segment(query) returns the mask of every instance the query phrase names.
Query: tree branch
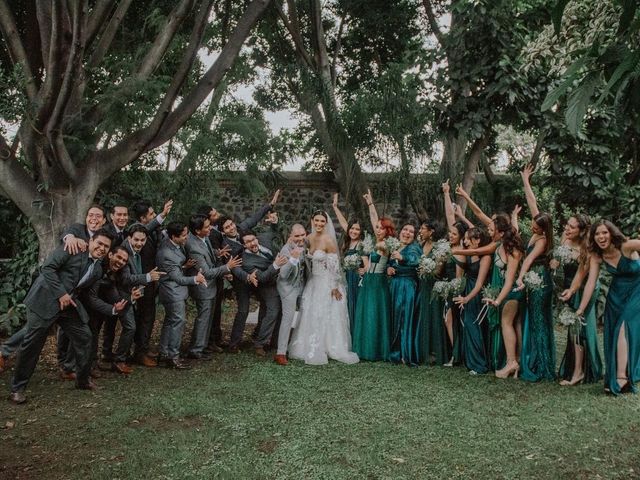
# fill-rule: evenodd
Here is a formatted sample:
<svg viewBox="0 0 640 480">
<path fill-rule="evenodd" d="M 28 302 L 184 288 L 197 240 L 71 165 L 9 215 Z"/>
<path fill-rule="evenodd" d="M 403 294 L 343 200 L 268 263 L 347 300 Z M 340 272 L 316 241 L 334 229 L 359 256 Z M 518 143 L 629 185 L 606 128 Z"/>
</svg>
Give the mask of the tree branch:
<svg viewBox="0 0 640 480">
<path fill-rule="evenodd" d="M 331 79 L 333 88 L 335 88 L 337 80 L 336 66 L 338 61 L 338 57 L 340 53 L 342 37 L 344 28 L 345 16 L 341 17 L 335 46 L 333 56 L 333 61 L 331 64 Z"/>
<path fill-rule="evenodd" d="M 322 7 L 319 0 L 312 0 L 311 11 L 311 20 L 312 42 L 315 48 L 315 58 L 321 77 L 326 81 L 331 82 L 331 78 L 330 63 L 326 43 L 324 30 L 322 24 Z"/>
<path fill-rule="evenodd" d="M 288 9 L 292 18 L 290 22 L 278 0 L 275 4 L 277 12 L 285 27 L 291 36 L 294 43 L 296 53 L 300 61 L 310 69 L 314 71 L 315 67 L 313 60 L 303 45 L 301 33 L 299 29 L 299 24 L 295 10 L 295 4 L 292 5 L 293 1 L 288 3 Z"/>
<path fill-rule="evenodd" d="M 490 138 L 491 130 L 489 126 L 480 138 L 475 140 L 465 163 L 462 181 L 462 185 L 466 192 L 470 195 L 475 181 L 475 178 L 483 151 L 487 146 Z M 462 198 L 459 198 L 459 204 L 462 212 L 464 212 L 466 208 L 466 200 Z"/>
<path fill-rule="evenodd" d="M 92 54 L 88 63 L 88 68 L 94 68 L 99 65 L 109 49 L 117 31 L 126 13 L 132 2 L 132 0 L 121 0 L 112 17 L 101 36 L 95 49 Z"/>
<path fill-rule="evenodd" d="M 422 0 L 423 6 L 424 6 L 429 25 L 433 34 L 441 45 L 444 45 L 445 37 L 438 24 L 434 13 L 432 4 L 430 0 Z"/>
<path fill-rule="evenodd" d="M 139 79 L 145 79 L 149 77 L 161 61 L 177 31 L 179 27 L 194 5 L 195 0 L 182 0 L 172 11 L 167 18 L 163 27 L 156 37 L 154 42 L 142 61 L 138 70 L 134 76 Z"/>
<path fill-rule="evenodd" d="M 544 142 L 546 137 L 546 133 L 543 128 L 539 134 L 537 139 L 536 144 L 529 163 L 532 165 L 534 169 L 536 168 L 541 156 L 542 150 L 544 146 Z"/>
<path fill-rule="evenodd" d="M 0 29 L 5 40 L 11 59 L 14 64 L 20 64 L 24 70 L 25 78 L 25 88 L 29 99 L 32 103 L 36 100 L 37 92 L 37 88 L 34 77 L 32 67 L 21 39 L 18 33 L 14 17 L 5 0 L 0 0 Z"/>
<path fill-rule="evenodd" d="M 114 0 L 98 0 L 91 13 L 88 18 L 86 33 L 86 48 L 89 48 L 103 26 L 107 18 L 113 9 L 115 2 Z"/>
</svg>

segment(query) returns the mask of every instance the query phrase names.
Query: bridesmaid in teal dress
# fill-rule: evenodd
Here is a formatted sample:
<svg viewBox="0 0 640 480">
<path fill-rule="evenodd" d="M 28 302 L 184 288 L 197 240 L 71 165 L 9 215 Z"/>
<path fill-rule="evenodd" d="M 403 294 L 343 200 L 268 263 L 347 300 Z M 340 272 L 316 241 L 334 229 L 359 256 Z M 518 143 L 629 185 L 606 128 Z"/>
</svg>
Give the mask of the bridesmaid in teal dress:
<svg viewBox="0 0 640 480">
<path fill-rule="evenodd" d="M 526 250 L 526 256 L 521 267 L 517 282 L 518 290 L 524 290 L 525 286 L 523 280 L 528 271 L 534 271 L 544 280 L 542 288 L 533 289 L 527 288 L 525 292 L 525 301 L 524 318 L 522 332 L 522 348 L 520 358 L 521 378 L 528 381 L 551 380 L 555 378 L 556 367 L 552 304 L 553 286 L 552 278 L 549 266 L 550 255 L 553 250 L 553 229 L 551 216 L 546 213 L 539 212 L 534 194 L 529 181 L 534 169 L 530 166 L 526 166 L 522 173 L 525 193 L 530 211 L 533 217 L 531 226 L 533 234 Z"/>
<path fill-rule="evenodd" d="M 406 223 L 402 228 L 398 237 L 402 245 L 400 249 L 391 253 L 388 265 L 387 272 L 390 277 L 390 287 L 392 310 L 392 322 L 391 351 L 390 360 L 394 363 L 402 363 L 412 366 L 416 366 L 421 362 L 425 355 L 422 347 L 419 320 L 416 307 L 417 301 L 417 268 L 421 253 L 420 247 L 415 241 L 415 225 Z"/>
<path fill-rule="evenodd" d="M 443 307 L 442 300 L 438 297 L 431 294 L 435 281 L 439 280 L 437 273 L 442 271 L 444 265 L 436 266 L 436 275 L 432 275 L 419 279 L 418 306 L 417 304 L 418 314 L 419 335 L 421 339 L 421 349 L 423 353 L 422 363 L 428 365 L 432 362 L 436 365 L 444 365 L 451 357 L 451 350 L 447 333 L 442 316 Z M 428 220 L 421 224 L 419 232 L 419 239 L 422 243 L 422 254 L 434 260 L 432 250 L 438 226 L 435 222 Z"/>
<path fill-rule="evenodd" d="M 353 351 L 357 353 L 361 360 L 378 361 L 389 360 L 391 341 L 391 305 L 389 287 L 386 272 L 388 258 L 384 240 L 387 236 L 395 236 L 395 230 L 390 219 L 378 217 L 370 192 L 365 195 L 376 240 L 374 249 L 365 260 L 365 273 L 358 297 L 353 325 L 352 345 Z"/>
<path fill-rule="evenodd" d="M 607 220 L 600 220 L 591 227 L 589 244 L 592 254 L 589 261 L 589 274 L 582 299 L 576 313 L 580 315 L 584 315 L 594 293 L 600 269 L 603 264 L 612 277 L 612 281 L 607 297 L 604 315 L 604 349 L 605 367 L 604 382 L 606 391 L 616 395 L 630 391 L 637 393 L 637 383 L 640 379 L 640 255 L 640 240 L 627 240 L 617 227 Z"/>
<path fill-rule="evenodd" d="M 577 334 L 574 329 L 568 329 L 567 338 L 567 346 L 559 369 L 560 385 L 571 386 L 583 383 L 597 383 L 602 377 L 602 364 L 597 342 L 596 310 L 595 306 L 599 290 L 599 282 L 597 282 L 595 290 L 590 301 L 585 310 L 584 325 L 580 325 Z M 583 284 L 588 272 L 588 239 L 590 227 L 590 220 L 586 215 L 578 214 L 569 218 L 564 229 L 562 245 L 568 248 L 571 253 L 571 259 L 563 265 L 563 292 L 560 297 L 574 309 L 578 309 L 583 295 Z M 554 267 L 559 267 L 559 262 L 554 259 Z"/>
<path fill-rule="evenodd" d="M 363 236 L 362 226 L 358 220 L 351 220 L 349 223 L 346 218 L 338 207 L 338 194 L 336 193 L 333 198 L 333 208 L 340 225 L 343 231 L 342 254 L 342 258 L 352 255 L 362 255 L 361 243 Z M 355 316 L 358 294 L 360 289 L 360 285 L 364 271 L 364 263 L 362 262 L 360 268 L 353 270 L 349 270 L 345 272 L 346 284 L 346 292 L 349 318 L 350 320 L 350 330 L 353 334 L 353 324 Z"/>
<path fill-rule="evenodd" d="M 462 310 L 461 314 L 462 324 L 462 342 L 463 362 L 471 375 L 488 373 L 488 364 L 480 317 L 482 308 L 481 293 L 491 267 L 491 255 L 473 256 L 465 257 L 465 261 L 458 265 L 464 270 L 465 282 L 465 289 L 463 294 L 452 299 Z M 490 239 L 487 233 L 479 228 L 474 227 L 466 231 L 464 243 L 467 248 L 477 248 L 487 245 Z"/>
</svg>

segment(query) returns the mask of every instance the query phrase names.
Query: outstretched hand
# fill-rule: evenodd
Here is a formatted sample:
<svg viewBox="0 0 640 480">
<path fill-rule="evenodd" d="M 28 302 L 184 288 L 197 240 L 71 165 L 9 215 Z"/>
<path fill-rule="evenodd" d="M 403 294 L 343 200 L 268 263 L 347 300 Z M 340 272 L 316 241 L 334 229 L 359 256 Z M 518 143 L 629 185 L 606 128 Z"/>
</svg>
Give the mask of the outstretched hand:
<svg viewBox="0 0 640 480">
<path fill-rule="evenodd" d="M 526 164 L 521 173 L 521 178 L 522 176 L 523 181 L 528 182 L 535 170 L 532 164 Z"/>
<path fill-rule="evenodd" d="M 338 202 L 339 194 L 334 192 L 332 205 L 334 209 L 338 207 Z"/>
<path fill-rule="evenodd" d="M 172 208 L 173 204 L 173 200 L 171 199 L 169 199 L 164 205 L 162 213 L 162 217 L 165 218 L 168 216 Z"/>
<path fill-rule="evenodd" d="M 271 206 L 274 206 L 277 202 L 281 193 L 281 189 L 278 189 L 274 194 L 270 202 Z"/>
<path fill-rule="evenodd" d="M 470 198 L 469 197 L 468 193 L 465 190 L 462 185 L 463 184 L 459 184 L 456 186 L 455 193 L 458 195 L 466 199 Z"/>
<path fill-rule="evenodd" d="M 441 186 L 444 194 L 448 194 L 450 193 L 450 189 L 449 180 L 448 178 Z"/>
<path fill-rule="evenodd" d="M 370 189 L 367 189 L 367 193 L 363 195 L 363 197 L 368 205 L 372 205 L 373 201 L 372 196 Z"/>
</svg>

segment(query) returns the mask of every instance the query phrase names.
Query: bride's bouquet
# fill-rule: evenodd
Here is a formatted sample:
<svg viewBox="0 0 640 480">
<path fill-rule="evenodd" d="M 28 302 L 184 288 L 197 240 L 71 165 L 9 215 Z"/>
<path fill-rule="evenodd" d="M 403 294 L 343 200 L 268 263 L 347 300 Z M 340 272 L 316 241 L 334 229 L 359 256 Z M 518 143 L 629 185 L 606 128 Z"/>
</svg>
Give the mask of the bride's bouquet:
<svg viewBox="0 0 640 480">
<path fill-rule="evenodd" d="M 387 237 L 385 240 L 385 247 L 390 255 L 392 253 L 399 250 L 400 249 L 402 245 L 400 241 L 397 238 L 393 237 Z"/>
<path fill-rule="evenodd" d="M 352 254 L 344 257 L 343 262 L 343 270 L 348 271 L 355 270 L 359 268 L 361 264 L 361 259 L 360 255 L 356 254 Z"/>
<path fill-rule="evenodd" d="M 495 286 L 490 285 L 486 285 L 482 290 L 482 295 L 483 299 L 492 300 L 492 301 L 496 300 L 496 299 L 500 293 L 501 289 Z"/>
<path fill-rule="evenodd" d="M 373 237 L 368 233 L 367 232 L 364 239 L 361 243 L 361 248 L 362 254 L 366 256 L 373 252 L 375 247 L 375 243 Z"/>
<path fill-rule="evenodd" d="M 449 282 L 450 284 L 450 295 L 455 296 L 462 294 L 464 290 L 466 282 L 466 280 L 463 276 L 459 278 L 455 278 Z"/>
<path fill-rule="evenodd" d="M 431 254 L 437 263 L 446 263 L 451 255 L 451 247 L 449 241 L 442 239 L 435 242 L 432 248 Z"/>
<path fill-rule="evenodd" d="M 545 287 L 544 281 L 541 275 L 534 271 L 528 271 L 524 276 L 522 280 L 526 288 L 530 291 L 536 291 L 541 289 Z"/>
<path fill-rule="evenodd" d="M 567 264 L 575 263 L 576 259 L 574 255 L 574 249 L 568 246 L 564 245 L 560 245 L 553 250 L 553 258 L 557 260 L 560 266 L 569 265 Z"/>
<path fill-rule="evenodd" d="M 431 277 L 435 275 L 435 270 L 436 272 L 437 265 L 436 261 L 431 258 L 432 257 L 426 255 L 422 255 L 419 260 L 417 271 L 419 278 L 423 279 L 427 277 Z"/>
<path fill-rule="evenodd" d="M 436 281 L 433 286 L 432 291 L 432 295 L 439 297 L 445 301 L 449 296 L 449 281 Z"/>
<path fill-rule="evenodd" d="M 574 338 L 574 342 L 578 343 L 577 342 L 577 338 L 580 334 L 581 328 L 586 325 L 584 318 L 578 315 L 573 308 L 565 304 L 560 312 L 558 316 L 558 322 L 562 325 L 568 327 L 570 336 Z"/>
</svg>

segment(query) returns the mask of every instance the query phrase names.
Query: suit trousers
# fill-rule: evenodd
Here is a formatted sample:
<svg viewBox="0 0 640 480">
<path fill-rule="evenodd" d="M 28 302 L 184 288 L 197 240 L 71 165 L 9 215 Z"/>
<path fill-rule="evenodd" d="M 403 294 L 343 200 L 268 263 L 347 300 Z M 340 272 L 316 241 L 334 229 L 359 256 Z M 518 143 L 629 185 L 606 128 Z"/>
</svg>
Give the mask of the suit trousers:
<svg viewBox="0 0 640 480">
<path fill-rule="evenodd" d="M 261 317 L 260 328 L 254 340 L 254 345 L 256 348 L 266 346 L 270 342 L 276 326 L 280 317 L 280 312 L 281 308 L 279 295 L 268 295 L 261 297 L 261 306 L 260 307 Z"/>
<path fill-rule="evenodd" d="M 56 322 L 61 326 L 68 338 L 77 363 L 76 374 L 76 385 L 85 386 L 89 383 L 90 365 L 91 332 L 88 325 L 82 321 L 76 311 L 72 310 L 62 315 L 58 314 L 50 318 L 43 318 L 27 307 L 27 331 L 23 342 L 18 352 L 11 387 L 11 392 L 20 392 L 25 390 L 37 364 L 41 352 L 47 338 L 48 332 L 52 324 Z"/>
<path fill-rule="evenodd" d="M 146 285 L 144 296 L 136 302 L 135 311 L 135 318 L 136 326 L 134 338 L 135 348 L 135 354 L 140 355 L 147 354 L 149 350 L 149 344 L 153 331 L 156 315 L 156 301 L 157 287 L 155 282 Z"/>
<path fill-rule="evenodd" d="M 190 354 L 201 354 L 206 346 L 210 335 L 212 315 L 213 306 L 216 299 L 214 298 L 208 299 L 195 299 L 197 311 L 197 315 L 194 322 L 189 350 Z"/>
<path fill-rule="evenodd" d="M 16 332 L 10 337 L 3 342 L 0 346 L 0 355 L 4 357 L 10 357 L 13 353 L 17 351 L 21 345 L 23 341 L 27 331 L 26 325 Z"/>
<path fill-rule="evenodd" d="M 229 343 L 231 347 L 238 347 L 242 341 L 245 326 L 249 310 L 250 292 L 250 288 L 248 284 L 240 280 L 235 279 L 233 285 L 236 296 L 237 308 L 237 312 L 233 324 Z"/>
<path fill-rule="evenodd" d="M 216 281 L 216 285 L 217 293 L 214 301 L 214 305 L 212 311 L 211 325 L 208 343 L 208 345 L 212 346 L 221 344 L 223 340 L 223 335 L 221 327 L 222 309 L 222 305 L 224 294 L 224 279 L 219 277 Z"/>
<path fill-rule="evenodd" d="M 277 355 L 285 355 L 287 352 L 292 326 L 296 311 L 296 307 L 301 303 L 302 288 L 289 291 L 286 295 L 281 295 L 281 304 L 282 312 L 278 338 Z"/>
<path fill-rule="evenodd" d="M 57 349 L 57 359 L 59 368 L 67 372 L 74 372 L 76 368 L 76 363 L 75 354 L 70 344 L 70 340 L 62 328 L 58 328 L 56 337 Z"/>
<path fill-rule="evenodd" d="M 98 342 L 100 329 L 104 324 L 106 336 L 107 326 L 109 322 L 115 325 L 120 321 L 121 327 L 121 332 L 115 352 L 111 354 L 111 347 L 109 347 L 110 360 L 117 363 L 126 361 L 132 345 L 136 329 L 135 317 L 132 308 L 128 308 L 122 315 L 107 317 L 98 314 L 94 312 L 91 316 L 90 325 L 92 333 L 92 349 L 91 364 L 93 365 L 97 362 Z M 104 351 L 103 349 L 103 358 L 107 358 Z M 114 328 L 114 338 L 115 336 L 115 326 Z"/>
<path fill-rule="evenodd" d="M 104 360 L 109 361 L 113 361 L 113 346 L 115 342 L 116 330 L 118 319 L 113 316 L 108 317 L 104 317 L 103 330 L 102 356 Z M 99 335 L 99 329 L 95 334 L 96 338 L 96 343 Z"/>
<path fill-rule="evenodd" d="M 186 322 L 186 301 L 178 301 L 180 302 L 164 303 L 165 315 L 161 332 L 159 354 L 163 359 L 175 359 L 179 357 L 179 352 L 184 326 Z"/>
</svg>

